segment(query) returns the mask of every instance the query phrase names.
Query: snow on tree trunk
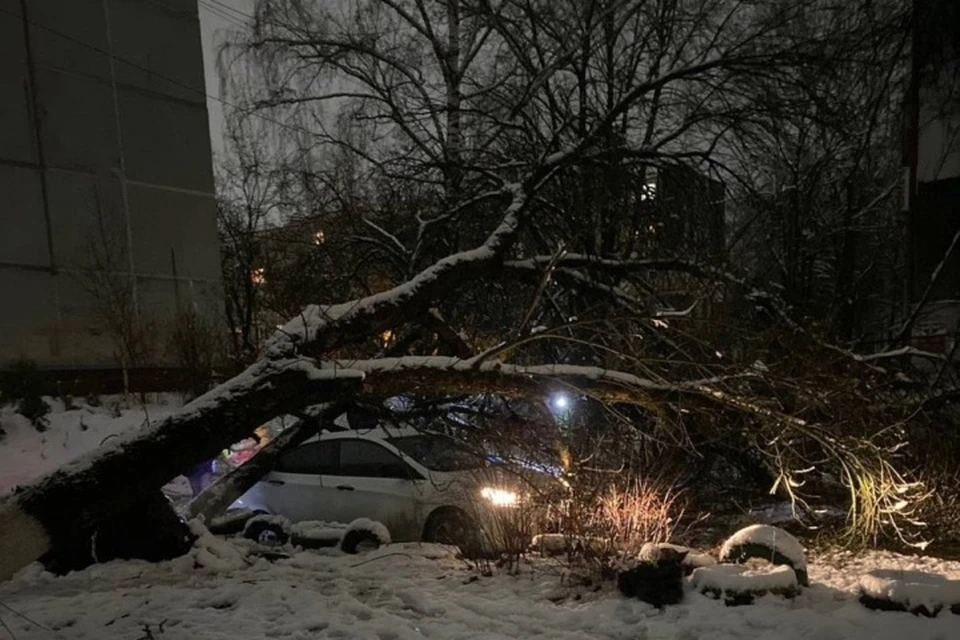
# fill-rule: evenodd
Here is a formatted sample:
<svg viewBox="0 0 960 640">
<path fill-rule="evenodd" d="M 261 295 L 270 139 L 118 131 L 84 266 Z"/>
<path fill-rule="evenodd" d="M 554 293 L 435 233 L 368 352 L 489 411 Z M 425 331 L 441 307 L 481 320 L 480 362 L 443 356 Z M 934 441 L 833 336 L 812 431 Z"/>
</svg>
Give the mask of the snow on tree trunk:
<svg viewBox="0 0 960 640">
<path fill-rule="evenodd" d="M 303 406 L 345 397 L 357 389 L 363 373 L 331 369 L 319 370 L 306 359 L 259 361 L 243 373 L 185 406 L 180 412 L 136 432 L 117 439 L 94 453 L 61 468 L 34 485 L 0 503 L 4 526 L 0 528 L 0 550 L 4 551 L 0 565 L 0 582 L 48 551 L 75 545 L 75 531 L 94 531 L 104 523 L 108 523 L 124 510 L 146 499 L 171 479 L 197 464 L 214 457 L 226 446 L 245 437 L 257 426 L 277 415 L 295 411 Z"/>
</svg>

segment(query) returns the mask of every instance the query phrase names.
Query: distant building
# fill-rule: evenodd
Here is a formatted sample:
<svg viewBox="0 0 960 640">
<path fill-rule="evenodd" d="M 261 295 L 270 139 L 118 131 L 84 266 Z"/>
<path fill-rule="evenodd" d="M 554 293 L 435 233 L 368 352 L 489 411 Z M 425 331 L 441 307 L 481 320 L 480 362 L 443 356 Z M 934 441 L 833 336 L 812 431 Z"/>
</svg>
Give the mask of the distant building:
<svg viewBox="0 0 960 640">
<path fill-rule="evenodd" d="M 126 286 L 137 316 L 158 329 L 151 336 L 159 342 L 149 364 L 164 364 L 163 335 L 179 310 L 221 313 L 220 264 L 197 1 L 193 0 L 8 0 L 0 3 L 0 238 L 0 364 L 22 356 L 51 369 L 115 368 L 118 363 L 93 282 L 96 278 Z"/>
<path fill-rule="evenodd" d="M 952 351 L 960 317 L 960 243 L 949 250 L 960 229 L 960 3 L 955 0 L 914 0 L 915 21 L 904 139 L 904 194 L 903 209 L 906 216 L 910 270 L 907 283 L 907 307 L 911 308 L 921 301 L 927 304 L 913 331 L 915 345 L 935 351 Z"/>
</svg>

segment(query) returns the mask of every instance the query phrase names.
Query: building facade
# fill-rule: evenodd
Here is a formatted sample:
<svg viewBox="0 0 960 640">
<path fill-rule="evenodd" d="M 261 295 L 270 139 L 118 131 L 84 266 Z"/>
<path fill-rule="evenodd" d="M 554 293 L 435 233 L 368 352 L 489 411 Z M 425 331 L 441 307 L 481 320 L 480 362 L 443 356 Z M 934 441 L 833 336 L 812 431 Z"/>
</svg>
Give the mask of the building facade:
<svg viewBox="0 0 960 640">
<path fill-rule="evenodd" d="M 222 299 L 210 141 L 196 0 L 0 0 L 0 219 L 0 364 L 24 357 L 50 369 L 116 368 L 120 359 L 115 339 L 117 316 L 151 327 L 145 337 L 156 342 L 145 366 L 165 363 L 164 336 L 180 311 L 220 314 Z"/>
</svg>

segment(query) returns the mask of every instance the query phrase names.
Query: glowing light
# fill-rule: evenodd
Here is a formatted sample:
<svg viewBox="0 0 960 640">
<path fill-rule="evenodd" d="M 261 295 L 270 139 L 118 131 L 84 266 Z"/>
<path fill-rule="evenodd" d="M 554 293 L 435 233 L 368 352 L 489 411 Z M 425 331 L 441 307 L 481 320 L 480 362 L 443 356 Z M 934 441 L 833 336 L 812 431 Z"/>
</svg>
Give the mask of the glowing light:
<svg viewBox="0 0 960 640">
<path fill-rule="evenodd" d="M 316 245 L 322 245 L 325 241 L 325 235 L 323 230 L 317 230 L 313 235 L 313 243 Z"/>
<path fill-rule="evenodd" d="M 518 494 L 512 491 L 490 487 L 484 487 L 481 491 L 481 496 L 497 507 L 515 506 L 519 502 L 519 498 Z"/>
<path fill-rule="evenodd" d="M 380 336 L 383 348 L 389 346 L 393 339 L 394 335 L 392 331 L 388 329 L 383 332 Z"/>
<path fill-rule="evenodd" d="M 562 394 L 557 394 L 553 400 L 553 404 L 555 408 L 562 410 L 568 408 L 570 403 L 569 399 L 566 395 Z"/>
<path fill-rule="evenodd" d="M 252 270 L 251 275 L 250 274 L 252 285 L 259 286 L 265 284 L 266 280 L 265 275 L 265 270 L 263 267 Z"/>
</svg>

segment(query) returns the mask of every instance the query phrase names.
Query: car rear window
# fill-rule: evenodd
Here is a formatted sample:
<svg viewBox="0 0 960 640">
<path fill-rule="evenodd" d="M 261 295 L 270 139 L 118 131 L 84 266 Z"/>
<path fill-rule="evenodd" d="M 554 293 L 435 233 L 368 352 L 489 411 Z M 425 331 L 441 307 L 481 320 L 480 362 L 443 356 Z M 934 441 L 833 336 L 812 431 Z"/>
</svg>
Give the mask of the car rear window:
<svg viewBox="0 0 960 640">
<path fill-rule="evenodd" d="M 390 438 L 386 441 L 411 458 L 433 471 L 447 472 L 477 469 L 486 465 L 486 460 L 483 455 L 472 451 L 449 437 L 431 434 Z"/>
</svg>

